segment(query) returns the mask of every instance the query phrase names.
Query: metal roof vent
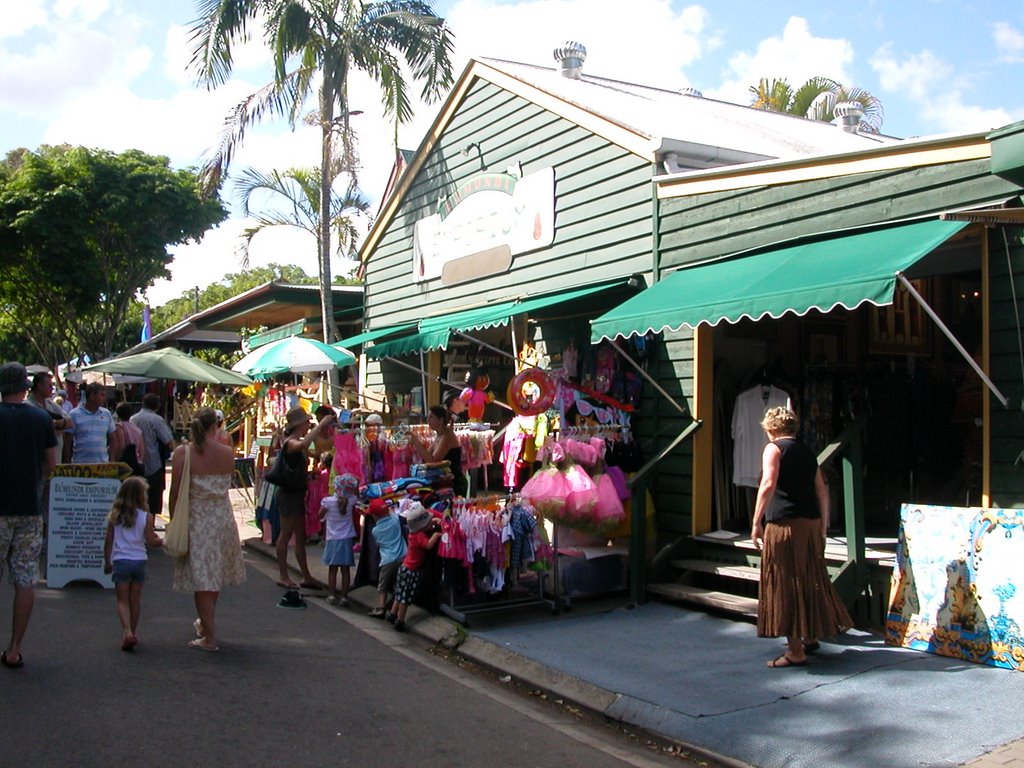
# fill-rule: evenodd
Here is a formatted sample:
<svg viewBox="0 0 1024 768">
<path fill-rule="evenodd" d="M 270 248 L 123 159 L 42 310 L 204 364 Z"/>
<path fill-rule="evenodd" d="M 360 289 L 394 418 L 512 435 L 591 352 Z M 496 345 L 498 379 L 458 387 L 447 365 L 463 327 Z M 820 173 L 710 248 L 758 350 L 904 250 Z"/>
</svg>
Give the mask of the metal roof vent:
<svg viewBox="0 0 1024 768">
<path fill-rule="evenodd" d="M 687 87 L 679 89 L 678 94 L 685 96 L 689 96 L 697 98 L 703 98 L 703 95 L 701 91 L 695 88 L 691 87 Z"/>
<path fill-rule="evenodd" d="M 582 43 L 574 41 L 568 41 L 554 50 L 554 59 L 561 63 L 561 72 L 562 76 L 573 79 L 581 79 L 582 73 L 582 67 L 587 55 L 586 48 Z"/>
<path fill-rule="evenodd" d="M 851 133 L 857 133 L 864 114 L 864 110 L 861 104 L 856 101 L 843 101 L 836 104 L 834 110 L 834 115 L 840 126 L 844 131 Z"/>
</svg>

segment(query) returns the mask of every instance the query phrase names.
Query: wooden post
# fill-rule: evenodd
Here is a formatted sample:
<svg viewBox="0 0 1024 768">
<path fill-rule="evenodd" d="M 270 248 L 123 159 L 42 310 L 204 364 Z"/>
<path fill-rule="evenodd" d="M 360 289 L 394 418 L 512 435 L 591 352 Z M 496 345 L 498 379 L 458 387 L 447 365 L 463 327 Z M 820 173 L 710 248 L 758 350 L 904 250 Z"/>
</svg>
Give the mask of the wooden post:
<svg viewBox="0 0 1024 768">
<path fill-rule="evenodd" d="M 693 358 L 694 370 L 693 419 L 703 422 L 704 426 L 694 435 L 692 469 L 691 532 L 696 535 L 713 530 L 712 511 L 713 462 L 714 404 L 713 385 L 713 328 L 702 324 L 693 333 Z"/>
</svg>

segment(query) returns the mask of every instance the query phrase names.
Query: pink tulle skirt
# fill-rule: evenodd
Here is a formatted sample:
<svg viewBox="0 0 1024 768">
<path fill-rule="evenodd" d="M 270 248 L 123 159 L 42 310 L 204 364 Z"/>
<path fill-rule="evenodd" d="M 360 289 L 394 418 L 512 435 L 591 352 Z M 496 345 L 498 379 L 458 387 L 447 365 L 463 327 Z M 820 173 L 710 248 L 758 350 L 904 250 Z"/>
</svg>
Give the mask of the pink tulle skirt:
<svg viewBox="0 0 1024 768">
<path fill-rule="evenodd" d="M 536 472 L 523 486 L 521 493 L 534 507 L 545 518 L 556 521 L 562 520 L 565 516 L 566 498 L 570 490 L 565 476 L 557 468 L 549 467 Z"/>
<path fill-rule="evenodd" d="M 574 464 L 567 468 L 564 472 L 569 489 L 566 499 L 565 514 L 567 521 L 577 521 L 585 524 L 593 521 L 592 515 L 598 500 L 597 493 L 597 487 L 584 469 Z"/>
</svg>

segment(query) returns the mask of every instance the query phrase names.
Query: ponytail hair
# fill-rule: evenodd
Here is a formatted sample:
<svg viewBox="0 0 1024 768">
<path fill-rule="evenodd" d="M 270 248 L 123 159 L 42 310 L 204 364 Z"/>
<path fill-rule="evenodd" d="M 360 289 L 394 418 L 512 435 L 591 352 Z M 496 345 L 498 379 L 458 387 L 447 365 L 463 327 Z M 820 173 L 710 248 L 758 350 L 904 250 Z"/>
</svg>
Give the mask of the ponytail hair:
<svg viewBox="0 0 1024 768">
<path fill-rule="evenodd" d="M 216 412 L 211 407 L 203 407 L 196 411 L 192 420 L 190 430 L 192 442 L 196 449 L 201 453 L 203 449 L 209 430 L 217 423 Z"/>
</svg>

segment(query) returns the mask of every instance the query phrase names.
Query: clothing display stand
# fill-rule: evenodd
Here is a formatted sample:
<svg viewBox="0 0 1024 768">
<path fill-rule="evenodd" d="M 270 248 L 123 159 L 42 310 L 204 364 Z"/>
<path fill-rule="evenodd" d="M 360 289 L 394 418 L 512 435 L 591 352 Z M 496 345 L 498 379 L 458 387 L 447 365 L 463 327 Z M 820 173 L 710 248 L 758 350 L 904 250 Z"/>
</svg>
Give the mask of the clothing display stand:
<svg viewBox="0 0 1024 768">
<path fill-rule="evenodd" d="M 519 580 L 521 574 L 510 566 L 506 566 L 506 582 L 500 593 L 486 595 L 481 599 L 459 602 L 460 597 L 456 593 L 455 585 L 451 583 L 446 584 L 440 607 L 441 612 L 454 619 L 464 626 L 469 626 L 468 617 L 474 614 L 490 613 L 518 608 L 542 605 L 547 606 L 553 614 L 559 614 L 557 549 L 552 552 L 552 573 L 554 577 L 554 596 L 549 598 L 545 596 L 544 583 L 544 572 L 536 571 L 530 574 L 536 576 L 535 586 L 527 586 Z M 543 518 L 536 517 L 537 526 L 543 525 Z"/>
</svg>

